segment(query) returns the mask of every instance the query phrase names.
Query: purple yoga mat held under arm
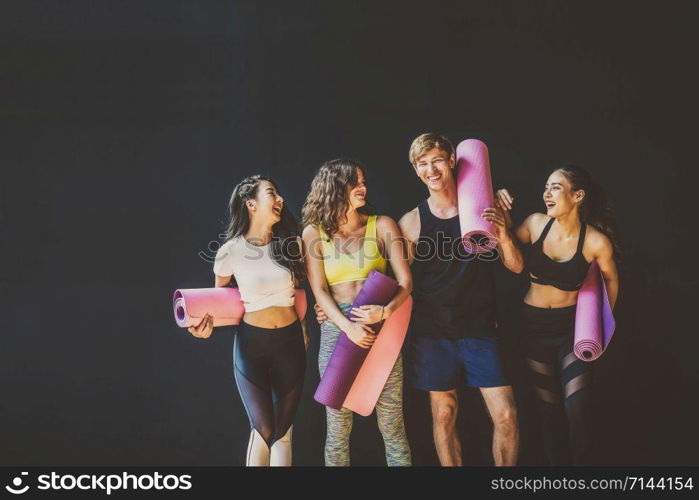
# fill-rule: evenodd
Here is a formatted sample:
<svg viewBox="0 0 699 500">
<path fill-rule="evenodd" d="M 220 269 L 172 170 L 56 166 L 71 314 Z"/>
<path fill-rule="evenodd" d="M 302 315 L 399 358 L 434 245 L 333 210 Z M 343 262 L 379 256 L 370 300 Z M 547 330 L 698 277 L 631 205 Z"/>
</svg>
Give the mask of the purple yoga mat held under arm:
<svg viewBox="0 0 699 500">
<path fill-rule="evenodd" d="M 587 275 L 579 292 L 577 301 L 575 325 L 574 351 L 576 356 L 583 361 L 593 361 L 599 358 L 608 346 L 615 329 L 615 322 L 604 281 L 597 263 L 593 261 L 589 267 Z"/>
<path fill-rule="evenodd" d="M 341 408 L 360 369 L 370 350 L 361 347 L 352 342 L 343 331 L 339 336 L 335 347 L 314 396 L 315 401 L 331 408 L 337 409 Z M 385 305 L 389 303 L 398 289 L 397 281 L 373 269 L 363 284 L 352 306 L 357 307 L 364 305 Z M 371 325 L 375 333 L 379 333 L 382 323 Z M 348 318 L 353 319 L 351 312 Z"/>
<path fill-rule="evenodd" d="M 484 209 L 495 207 L 487 145 L 476 139 L 468 139 L 460 142 L 456 149 L 456 156 L 458 168 L 457 177 L 457 193 L 459 218 L 463 243 L 466 250 L 472 254 L 486 253 L 497 247 L 497 243 L 492 224 L 481 217 Z"/>
</svg>

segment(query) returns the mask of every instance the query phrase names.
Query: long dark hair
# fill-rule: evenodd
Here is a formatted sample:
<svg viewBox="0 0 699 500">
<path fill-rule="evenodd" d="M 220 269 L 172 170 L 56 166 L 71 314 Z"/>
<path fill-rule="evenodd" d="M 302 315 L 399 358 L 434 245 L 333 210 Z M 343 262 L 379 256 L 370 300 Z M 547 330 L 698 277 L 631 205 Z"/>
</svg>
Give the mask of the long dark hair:
<svg viewBox="0 0 699 500">
<path fill-rule="evenodd" d="M 350 207 L 350 202 L 347 187 L 355 187 L 358 183 L 357 168 L 362 172 L 367 184 L 367 176 L 363 165 L 357 160 L 346 158 L 341 158 L 325 162 L 317 172 L 312 182 L 310 191 L 302 208 L 302 221 L 304 226 L 320 224 L 323 230 L 330 236 L 337 232 L 340 226 L 347 222 L 346 214 Z M 364 206 L 360 207 L 359 212 L 368 215 L 376 214 L 376 209 L 367 202 Z"/>
<path fill-rule="evenodd" d="M 294 278 L 301 280 L 305 278 L 305 270 L 298 226 L 293 215 L 284 202 L 279 221 L 273 225 L 271 245 L 272 259 L 279 265 L 289 270 Z M 230 220 L 225 230 L 226 241 L 245 234 L 249 230 L 250 220 L 246 203 L 247 201 L 256 197 L 260 183 L 267 180 L 279 191 L 277 185 L 271 178 L 261 175 L 254 175 L 245 178 L 235 187 L 230 199 L 228 208 Z"/>
<path fill-rule="evenodd" d="M 570 183 L 573 190 L 584 190 L 585 194 L 580 209 L 581 222 L 591 225 L 606 235 L 612 242 L 614 249 L 614 257 L 618 262 L 621 257 L 621 247 L 619 241 L 615 214 L 612 205 L 606 196 L 602 187 L 595 181 L 587 170 L 577 165 L 566 165 L 555 170 L 562 173 Z"/>
</svg>

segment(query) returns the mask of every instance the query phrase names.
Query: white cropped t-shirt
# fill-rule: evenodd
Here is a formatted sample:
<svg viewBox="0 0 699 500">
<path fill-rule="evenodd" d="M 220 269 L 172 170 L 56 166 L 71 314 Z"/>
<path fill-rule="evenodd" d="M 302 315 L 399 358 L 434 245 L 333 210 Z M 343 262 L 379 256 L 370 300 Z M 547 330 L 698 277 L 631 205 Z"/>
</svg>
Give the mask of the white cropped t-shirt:
<svg viewBox="0 0 699 500">
<path fill-rule="evenodd" d="M 251 245 L 242 235 L 225 242 L 218 250 L 214 264 L 214 274 L 223 277 L 233 275 L 237 283 L 246 312 L 256 311 L 272 306 L 293 306 L 295 295 L 294 285 L 291 272 L 274 261 L 271 255 L 271 244 L 260 246 Z"/>
</svg>

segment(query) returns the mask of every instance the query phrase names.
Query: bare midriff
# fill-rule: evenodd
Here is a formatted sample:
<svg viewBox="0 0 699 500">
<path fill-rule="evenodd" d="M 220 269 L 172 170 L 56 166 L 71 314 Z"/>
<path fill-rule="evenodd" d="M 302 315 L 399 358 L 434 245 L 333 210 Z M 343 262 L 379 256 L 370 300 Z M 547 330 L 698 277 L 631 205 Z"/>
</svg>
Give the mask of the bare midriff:
<svg viewBox="0 0 699 500">
<path fill-rule="evenodd" d="M 562 308 L 577 304 L 578 291 L 564 291 L 550 285 L 537 284 L 532 282 L 528 291 L 524 299 L 525 303 L 532 306 L 542 308 Z"/>
<path fill-rule="evenodd" d="M 361 288 L 365 280 L 355 280 L 346 282 L 338 283 L 330 286 L 330 291 L 334 300 L 337 304 L 344 303 L 353 303 Z"/>
<path fill-rule="evenodd" d="M 281 328 L 289 325 L 295 322 L 298 318 L 296 310 L 294 306 L 271 306 L 257 311 L 247 312 L 244 314 L 243 321 L 248 324 L 256 327 L 273 329 L 274 328 Z"/>
</svg>

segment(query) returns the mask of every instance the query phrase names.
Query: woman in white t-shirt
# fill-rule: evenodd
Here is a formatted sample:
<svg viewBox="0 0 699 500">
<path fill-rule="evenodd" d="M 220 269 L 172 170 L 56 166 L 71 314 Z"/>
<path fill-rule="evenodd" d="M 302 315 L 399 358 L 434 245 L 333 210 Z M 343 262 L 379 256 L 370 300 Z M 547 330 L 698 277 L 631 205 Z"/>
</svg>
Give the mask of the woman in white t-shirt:
<svg viewBox="0 0 699 500">
<path fill-rule="evenodd" d="M 305 275 L 301 244 L 297 225 L 272 179 L 256 175 L 244 179 L 234 190 L 229 203 L 230 221 L 226 230 L 226 241 L 219 249 L 214 263 L 215 287 L 221 287 L 236 283 L 246 309 L 234 340 L 234 373 L 237 386 L 249 418 L 251 429 L 246 460 L 247 466 L 291 465 L 291 438 L 293 422 L 301 392 L 305 369 L 308 340 L 304 322 L 298 318 L 294 305 L 295 287 Z M 188 330 L 196 337 L 207 338 L 213 331 L 213 317 L 207 314 L 199 325 Z"/>
</svg>

